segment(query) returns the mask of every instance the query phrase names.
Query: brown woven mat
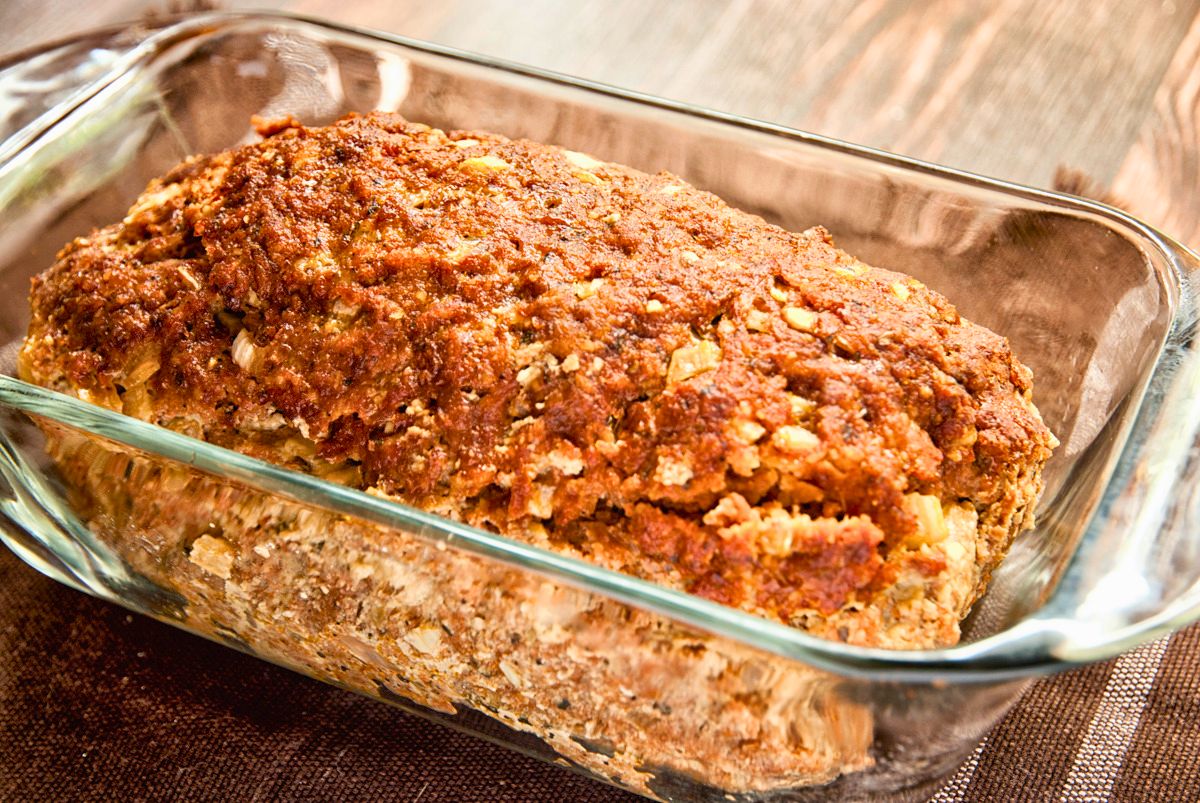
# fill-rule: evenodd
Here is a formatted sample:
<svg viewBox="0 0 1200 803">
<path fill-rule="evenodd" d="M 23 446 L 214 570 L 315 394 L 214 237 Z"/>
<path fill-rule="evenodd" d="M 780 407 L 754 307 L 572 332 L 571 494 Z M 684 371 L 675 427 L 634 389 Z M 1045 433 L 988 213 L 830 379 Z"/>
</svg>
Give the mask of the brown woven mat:
<svg viewBox="0 0 1200 803">
<path fill-rule="evenodd" d="M 633 796 L 267 664 L 67 589 L 34 572 L 0 547 L 0 800 L 177 800 L 200 801 L 256 800 L 539 801 L 633 801 Z M 942 801 L 1124 800 L 1191 801 L 1200 799 L 1200 629 L 1194 628 L 1110 662 L 1039 681 L 935 799 Z"/>
</svg>

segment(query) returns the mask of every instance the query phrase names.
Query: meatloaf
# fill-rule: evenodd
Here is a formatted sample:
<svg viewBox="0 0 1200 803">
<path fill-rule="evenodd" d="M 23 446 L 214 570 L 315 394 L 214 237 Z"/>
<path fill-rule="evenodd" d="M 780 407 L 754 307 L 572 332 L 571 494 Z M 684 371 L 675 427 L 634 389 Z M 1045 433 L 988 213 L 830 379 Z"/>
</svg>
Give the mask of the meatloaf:
<svg viewBox="0 0 1200 803">
<path fill-rule="evenodd" d="M 260 143 L 189 159 L 150 184 L 123 220 L 74 240 L 32 284 L 32 323 L 19 360 L 22 378 L 195 437 L 851 644 L 897 648 L 948 646 L 1017 532 L 1031 525 L 1044 465 L 1056 443 L 1033 404 L 1030 371 L 1014 358 L 1006 339 L 962 318 L 949 302 L 914 278 L 864 264 L 838 249 L 823 228 L 788 233 L 666 173 L 651 175 L 578 152 L 476 131 L 448 132 L 377 112 L 310 129 L 291 119 L 259 122 Z M 52 454 L 92 508 L 92 523 L 136 566 L 247 641 L 245 619 L 258 613 L 256 636 L 289 605 L 295 639 L 342 626 L 356 656 L 385 654 L 414 624 L 395 635 L 333 610 L 279 600 L 289 569 L 276 562 L 283 524 L 312 534 L 342 525 L 270 513 L 262 500 L 232 513 L 216 492 L 166 480 L 166 468 L 97 472 L 95 446 L 51 431 Z M 862 764 L 870 727 L 848 752 L 794 732 L 785 781 L 814 782 Z M 364 525 L 339 542 L 344 566 L 320 582 L 349 601 L 364 592 L 363 554 L 389 537 Z M 739 774 L 727 743 L 688 771 L 735 789 L 772 785 L 765 770 Z M 528 711 L 489 712 L 545 736 L 568 710 L 542 699 L 531 708 L 558 708 L 531 726 Z M 442 690 L 445 705 L 481 700 L 451 683 Z M 631 740 L 683 738 L 640 722 Z M 375 578 L 370 593 L 385 596 L 403 585 Z M 148 490 L 156 496 L 155 510 L 136 510 Z M 528 653 L 529 671 L 547 655 Z"/>
</svg>

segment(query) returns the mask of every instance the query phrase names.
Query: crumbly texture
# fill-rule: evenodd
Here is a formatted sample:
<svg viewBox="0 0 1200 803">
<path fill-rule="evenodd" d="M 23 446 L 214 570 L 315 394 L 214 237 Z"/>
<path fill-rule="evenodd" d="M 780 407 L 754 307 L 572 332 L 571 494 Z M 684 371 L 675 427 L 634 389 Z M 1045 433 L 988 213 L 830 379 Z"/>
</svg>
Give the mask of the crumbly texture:
<svg viewBox="0 0 1200 803">
<path fill-rule="evenodd" d="M 72 506 L 95 534 L 138 574 L 187 602 L 180 615 L 188 628 L 328 681 L 396 703 L 411 702 L 447 716 L 472 710 L 540 740 L 564 761 L 645 795 L 675 800 L 681 782 L 697 790 L 686 799 L 726 801 L 726 795 L 807 787 L 870 767 L 893 774 L 898 784 L 927 770 L 929 745 L 915 746 L 912 767 L 877 766 L 870 750 L 876 734 L 872 710 L 855 684 L 814 668 L 681 626 L 670 620 L 406 533 L 299 505 L 68 430 L 45 426 L 50 451 L 73 493 Z"/>
<path fill-rule="evenodd" d="M 866 265 L 837 249 L 824 229 L 788 233 L 666 173 L 651 175 L 560 148 L 478 132 L 442 132 L 385 113 L 310 129 L 288 119 L 262 124 L 263 142 L 185 162 L 149 186 L 122 221 L 73 241 L 32 285 L 32 323 L 19 360 L 23 378 L 205 440 L 853 644 L 899 648 L 948 646 L 1016 533 L 1029 525 L 1054 440 L 1032 403 L 1031 376 L 1000 336 L 962 319 L 948 301 L 910 277 Z M 321 552 L 325 530 L 302 526 L 305 558 L 271 568 L 271 539 L 296 516 L 196 512 L 199 499 L 146 503 L 141 488 L 94 470 L 68 439 L 52 442 L 57 461 L 92 507 L 91 525 L 155 582 L 176 586 L 196 611 L 254 645 L 282 627 L 287 568 L 327 574 L 340 606 L 359 607 L 364 595 L 403 595 L 396 583 L 355 584 L 354 560 Z M 823 736 L 793 743 L 786 783 L 813 782 L 864 764 L 865 743 L 839 752 Z M 387 630 L 352 618 L 307 620 L 301 606 L 288 632 L 305 639 L 334 629 L 377 650 Z M 774 782 L 738 774 L 727 744 L 714 744 L 695 772 L 723 775 L 727 788 L 774 788 Z M 358 528 L 341 547 L 366 554 L 387 540 L 380 530 Z M 499 698 L 478 687 L 446 698 L 491 710 Z M 469 639 L 450 650 L 465 667 L 484 641 Z M 170 521 L 197 516 L 211 524 L 164 535 Z M 610 687 L 596 709 L 632 710 Z M 629 767 L 656 748 L 631 736 Z M 574 716 L 558 712 L 533 730 L 543 736 Z M 311 668 L 328 649 L 304 648 L 302 662 Z M 134 517 L 123 536 L 113 504 Z M 536 650 L 523 657 L 531 671 L 547 659 Z M 421 615 L 454 616 L 444 605 Z M 419 660 L 409 672 L 434 671 Z"/>
<path fill-rule="evenodd" d="M 475 132 L 444 132 L 380 113 L 310 129 L 289 120 L 262 125 L 262 143 L 187 161 L 150 186 L 123 221 L 72 242 L 32 287 L 33 320 L 21 359 L 25 377 L 216 443 L 405 500 L 418 506 L 852 643 L 902 647 L 946 645 L 1017 531 L 1029 523 L 1053 440 L 1031 401 L 1030 372 L 1015 359 L 1004 339 L 961 318 L 950 303 L 911 278 L 865 265 L 835 248 L 821 228 L 793 235 L 666 174 L 650 175 L 551 146 Z M 950 538 L 949 520 L 975 531 L 975 538 Z"/>
</svg>

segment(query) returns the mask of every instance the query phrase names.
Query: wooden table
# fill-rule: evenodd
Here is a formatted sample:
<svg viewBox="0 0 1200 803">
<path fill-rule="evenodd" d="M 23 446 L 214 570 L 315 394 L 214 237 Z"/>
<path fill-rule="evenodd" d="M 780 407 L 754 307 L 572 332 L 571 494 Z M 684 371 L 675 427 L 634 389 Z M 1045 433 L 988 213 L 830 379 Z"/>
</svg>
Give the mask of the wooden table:
<svg viewBox="0 0 1200 803">
<path fill-rule="evenodd" d="M 1200 80 L 1200 0 L 1108 0 L 1047 3 L 1030 0 L 928 0 L 495 0 L 383 3 L 336 0 L 264 0 L 257 2 L 93 0 L 84 14 L 73 0 L 11 0 L 0 6 L 0 51 L 11 51 L 106 23 L 134 18 L 170 7 L 276 8 L 399 33 L 780 123 L 1030 185 L 1050 186 L 1058 167 L 1074 168 L 1113 190 L 1131 210 L 1188 243 L 1200 233 Z"/>
<path fill-rule="evenodd" d="M 1067 187 L 1111 192 L 1121 205 L 1184 241 L 1200 246 L 1200 0 L 1098 0 L 1094 2 L 841 0 L 532 0 L 351 3 L 344 0 L 277 0 L 255 3 L 228 2 L 225 7 L 271 7 L 383 29 L 763 119 L 1036 186 L 1051 187 L 1065 168 L 1089 176 L 1090 185 L 1071 179 Z M 1200 714 L 1200 692 L 1192 682 L 1169 686 L 1155 672 L 1200 639 L 1194 629 L 1123 659 L 1041 682 L 977 753 L 947 794 L 982 799 L 1125 797 L 1116 768 L 1103 780 L 1080 779 L 1078 764 L 1092 756 L 1137 754 L 1136 730 L 1149 704 L 1164 701 L 1178 718 Z M 130 19 L 166 5 L 123 0 L 94 0 L 83 13 L 73 0 L 13 0 L 0 7 L 0 51 L 11 51 L 104 23 Z M 1034 739 L 1047 739 L 1047 761 L 1000 772 L 1004 751 Z M 1194 797 L 1196 790 L 1166 788 L 1163 781 L 1139 790 L 1147 798 Z M 1062 710 L 1052 734 L 1030 717 L 1031 706 Z M 1177 761 L 1196 763 L 1200 740 L 1185 733 Z M 1053 759 L 1055 739 L 1073 743 L 1065 758 Z"/>
</svg>

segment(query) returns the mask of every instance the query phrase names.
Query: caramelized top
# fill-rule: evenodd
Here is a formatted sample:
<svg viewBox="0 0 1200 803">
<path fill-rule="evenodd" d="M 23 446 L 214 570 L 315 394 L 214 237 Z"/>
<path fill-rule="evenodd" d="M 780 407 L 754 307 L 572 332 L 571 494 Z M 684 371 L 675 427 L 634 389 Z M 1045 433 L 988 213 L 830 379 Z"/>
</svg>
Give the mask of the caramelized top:
<svg viewBox="0 0 1200 803">
<path fill-rule="evenodd" d="M 310 129 L 288 120 L 262 126 L 263 142 L 183 163 L 149 187 L 123 221 L 70 243 L 32 288 L 33 322 L 21 362 L 26 377 L 217 443 L 389 495 L 489 528 L 574 550 L 642 576 L 665 578 L 693 592 L 789 620 L 802 610 L 834 611 L 896 581 L 889 562 L 923 533 L 922 497 L 1006 512 L 992 551 L 979 549 L 986 572 L 1005 549 L 1054 440 L 1030 400 L 1031 377 L 1000 336 L 962 319 L 950 303 L 912 278 L 865 265 L 837 249 L 824 229 L 787 233 L 665 173 L 650 175 L 559 148 L 477 132 L 441 132 L 385 113 Z M 925 553 L 929 574 L 946 568 Z"/>
</svg>

